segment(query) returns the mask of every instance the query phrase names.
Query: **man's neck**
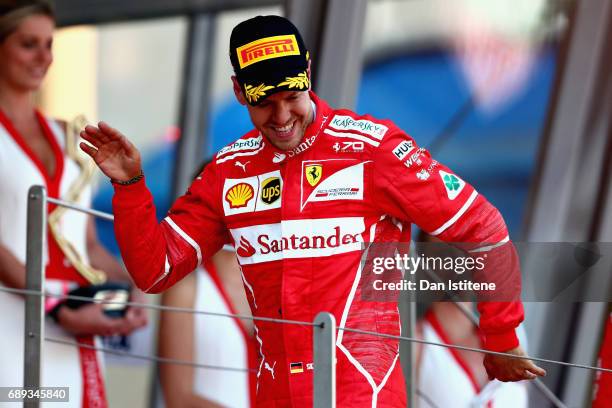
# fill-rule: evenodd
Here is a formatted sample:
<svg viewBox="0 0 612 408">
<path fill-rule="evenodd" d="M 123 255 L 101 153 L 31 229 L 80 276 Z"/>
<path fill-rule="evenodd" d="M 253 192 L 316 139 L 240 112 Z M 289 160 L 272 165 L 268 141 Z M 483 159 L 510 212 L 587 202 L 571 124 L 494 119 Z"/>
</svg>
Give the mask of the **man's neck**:
<svg viewBox="0 0 612 408">
<path fill-rule="evenodd" d="M 311 103 L 312 111 L 310 120 L 308 124 L 309 127 L 312 123 L 314 123 L 316 116 L 316 105 L 312 99 L 311 98 Z"/>
</svg>

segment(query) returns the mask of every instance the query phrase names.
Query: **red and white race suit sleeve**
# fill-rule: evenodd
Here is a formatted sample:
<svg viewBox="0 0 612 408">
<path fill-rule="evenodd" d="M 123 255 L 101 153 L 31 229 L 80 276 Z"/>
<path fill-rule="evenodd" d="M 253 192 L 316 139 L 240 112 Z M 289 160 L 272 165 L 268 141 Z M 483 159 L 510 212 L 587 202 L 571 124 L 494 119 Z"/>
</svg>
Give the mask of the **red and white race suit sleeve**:
<svg viewBox="0 0 612 408">
<path fill-rule="evenodd" d="M 477 304 L 480 315 L 480 326 L 485 348 L 494 351 L 507 351 L 519 345 L 515 329 L 524 318 L 523 307 L 520 298 L 520 266 L 514 245 L 509 241 L 507 228 L 499 211 L 471 186 L 445 166 L 432 159 L 428 151 L 418 147 L 415 141 L 397 128 L 389 126 L 389 131 L 374 154 L 374 167 L 373 182 L 378 205 L 382 211 L 394 217 L 415 223 L 427 233 L 461 248 L 474 255 L 486 253 L 488 258 L 484 280 L 489 282 L 494 281 L 500 289 L 499 296 L 490 298 L 501 301 L 482 301 Z"/>
<path fill-rule="evenodd" d="M 115 235 L 126 267 L 138 287 L 147 293 L 158 293 L 171 286 L 195 269 L 205 259 L 215 254 L 230 239 L 221 218 L 215 194 L 217 183 L 214 165 L 209 165 L 204 171 L 192 184 L 186 193 L 176 201 L 162 222 L 158 224 L 153 198 L 143 180 L 128 186 L 114 184 L 115 192 L 113 202 Z"/>
</svg>

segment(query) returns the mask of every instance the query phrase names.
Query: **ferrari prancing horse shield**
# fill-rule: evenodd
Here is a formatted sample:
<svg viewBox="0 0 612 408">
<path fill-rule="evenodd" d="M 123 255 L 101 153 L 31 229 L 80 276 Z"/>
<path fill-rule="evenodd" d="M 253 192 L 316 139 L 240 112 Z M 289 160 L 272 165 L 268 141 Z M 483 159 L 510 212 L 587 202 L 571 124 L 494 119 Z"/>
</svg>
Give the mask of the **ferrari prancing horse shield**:
<svg viewBox="0 0 612 408">
<path fill-rule="evenodd" d="M 322 174 L 322 165 L 318 164 L 313 164 L 315 165 L 309 165 L 305 166 L 305 172 L 307 180 L 311 186 L 315 186 L 320 182 Z"/>
</svg>

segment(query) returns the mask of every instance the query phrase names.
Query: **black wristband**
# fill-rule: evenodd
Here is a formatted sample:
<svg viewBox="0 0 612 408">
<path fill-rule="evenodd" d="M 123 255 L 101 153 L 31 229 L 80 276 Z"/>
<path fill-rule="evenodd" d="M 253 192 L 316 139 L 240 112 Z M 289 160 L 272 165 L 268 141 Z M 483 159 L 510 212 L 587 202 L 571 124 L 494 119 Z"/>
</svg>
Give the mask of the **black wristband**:
<svg viewBox="0 0 612 408">
<path fill-rule="evenodd" d="M 115 179 L 111 179 L 111 183 L 120 185 L 124 185 L 124 186 L 133 184 L 139 181 L 144 178 L 144 174 L 142 170 L 141 170 L 140 174 L 126 181 L 120 181 Z"/>
<path fill-rule="evenodd" d="M 51 317 L 55 322 L 59 324 L 59 318 L 58 316 L 60 308 L 61 308 L 66 305 L 64 301 L 61 301 L 49 311 L 48 310 L 47 315 Z"/>
</svg>

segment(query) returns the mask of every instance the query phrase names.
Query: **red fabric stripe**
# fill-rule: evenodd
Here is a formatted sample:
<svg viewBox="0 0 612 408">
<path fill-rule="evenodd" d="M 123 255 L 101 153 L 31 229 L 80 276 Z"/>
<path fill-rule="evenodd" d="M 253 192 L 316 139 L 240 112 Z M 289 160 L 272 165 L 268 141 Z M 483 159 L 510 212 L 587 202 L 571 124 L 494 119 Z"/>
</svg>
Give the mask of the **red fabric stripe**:
<svg viewBox="0 0 612 408">
<path fill-rule="evenodd" d="M 56 166 L 53 178 L 48 174 L 47 170 L 43 164 L 13 125 L 6 115 L 0 109 L 0 123 L 3 125 L 14 140 L 35 165 L 44 179 L 48 190 L 48 196 L 58 198 L 59 190 L 59 181 L 63 172 L 64 162 L 63 153 L 45 119 L 38 111 L 34 111 L 45 137 L 51 148 L 55 157 Z M 50 208 L 54 208 L 54 204 L 49 204 Z"/>
<path fill-rule="evenodd" d="M 97 351 L 90 348 L 83 347 L 79 347 L 81 365 L 83 386 L 82 403 L 82 408 L 108 408 L 108 404 L 106 399 L 104 382 L 97 356 Z M 78 336 L 77 339 L 78 342 L 92 347 L 95 345 L 93 336 Z"/>
<path fill-rule="evenodd" d="M 463 370 L 470 381 L 476 393 L 480 393 L 480 387 L 473 373 L 467 364 L 462 358 L 456 349 L 450 348 L 445 349 L 450 353 L 457 363 Z M 445 344 L 453 344 L 448 337 L 440 323 L 435 316 L 433 312 L 429 311 L 426 315 L 426 319 L 431 325 L 434 330 L 440 338 Z"/>
</svg>

